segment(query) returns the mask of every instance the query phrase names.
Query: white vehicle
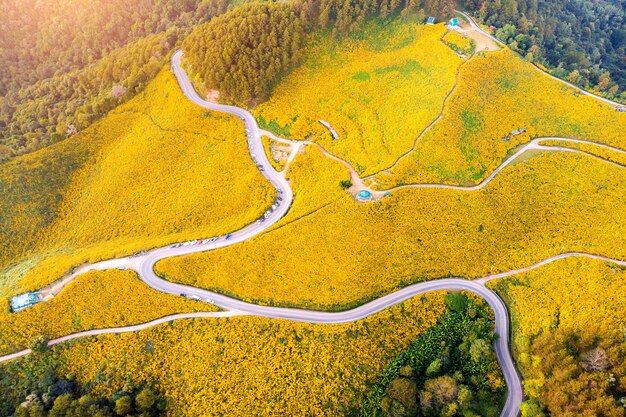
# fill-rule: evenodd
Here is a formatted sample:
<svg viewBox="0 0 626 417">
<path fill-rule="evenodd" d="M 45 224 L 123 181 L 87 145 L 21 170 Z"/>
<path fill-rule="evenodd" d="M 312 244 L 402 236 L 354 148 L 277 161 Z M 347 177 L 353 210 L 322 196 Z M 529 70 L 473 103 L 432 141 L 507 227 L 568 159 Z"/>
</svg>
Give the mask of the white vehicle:
<svg viewBox="0 0 626 417">
<path fill-rule="evenodd" d="M 211 304 L 214 304 L 214 301 L 212 299 L 206 298 L 204 301 Z"/>
<path fill-rule="evenodd" d="M 202 298 L 196 295 L 192 295 L 187 298 L 189 298 L 193 300 L 200 301 L 202 301 Z"/>
</svg>

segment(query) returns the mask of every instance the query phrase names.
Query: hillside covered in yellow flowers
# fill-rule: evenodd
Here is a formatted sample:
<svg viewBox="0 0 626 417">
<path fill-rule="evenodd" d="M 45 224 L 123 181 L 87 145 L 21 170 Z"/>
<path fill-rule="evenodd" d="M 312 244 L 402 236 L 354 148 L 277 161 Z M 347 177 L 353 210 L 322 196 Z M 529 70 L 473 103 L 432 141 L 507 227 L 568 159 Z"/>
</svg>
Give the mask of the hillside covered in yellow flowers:
<svg viewBox="0 0 626 417">
<path fill-rule="evenodd" d="M 83 131 L 52 146 L 0 163 L 0 356 L 31 347 L 32 355 L 0 365 L 0 411 L 8 413 L 40 382 L 55 376 L 79 383 L 84 394 L 115 399 L 132 387 L 148 387 L 163 396 L 162 415 L 314 415 L 398 415 L 398 386 L 412 387 L 405 399 L 419 415 L 475 415 L 466 410 L 487 410 L 481 415 L 496 416 L 506 387 L 494 353 L 496 313 L 476 296 L 438 291 L 419 296 L 349 324 L 314 324 L 264 317 L 256 312 L 229 317 L 177 320 L 139 332 L 85 338 L 47 348 L 46 340 L 85 330 L 140 324 L 175 313 L 218 311 L 213 299 L 189 296 L 184 287 L 159 286 L 158 278 L 212 291 L 254 304 L 342 312 L 419 282 L 455 277 L 472 280 L 528 267 L 557 255 L 573 253 L 626 260 L 626 114 L 547 76 L 509 49 L 474 53 L 475 43 L 459 32 L 405 15 L 364 21 L 361 30 L 345 33 L 323 29 L 302 35 L 299 19 L 292 52 L 260 94 L 242 97 L 262 131 L 250 133 L 246 118 L 205 110 L 185 95 L 170 68 L 163 68 L 141 93 Z M 598 415 L 624 417 L 626 408 L 626 360 L 623 286 L 626 268 L 609 261 L 583 258 L 565 259 L 487 283 L 505 302 L 511 319 L 511 347 L 524 387 L 523 417 Z M 222 248 L 161 259 L 154 265 L 155 281 L 143 269 L 93 271 L 79 276 L 54 297 L 24 311 L 10 313 L 7 299 L 16 294 L 44 287 L 81 265 L 211 236 L 224 236 Z M 202 87 L 228 86 L 230 98 L 253 65 L 230 78 L 228 69 L 236 64 L 237 50 L 231 48 L 219 80 L 203 85 L 199 67 L 208 60 L 202 42 L 212 35 L 210 24 L 192 36 L 194 83 Z M 293 202 L 266 176 L 270 166 L 279 167 L 293 194 Z M 499 170 L 500 165 L 525 145 L 545 137 L 542 144 Z M 272 160 L 271 144 L 294 151 L 289 162 Z M 287 18 L 303 19 L 308 11 L 283 4 Z M 236 243 L 226 241 L 246 225 L 253 237 Z M 282 202 L 289 210 L 275 223 L 265 220 Z M 445 331 L 456 334 L 453 346 L 434 336 Z M 424 353 L 429 363 L 420 363 L 420 346 L 434 346 L 438 351 Z M 411 362 L 424 365 L 418 374 L 397 365 Z M 271 165 L 265 167 L 254 153 L 265 149 Z M 252 136 L 258 132 L 263 149 L 252 149 Z M 227 13 L 225 31 L 238 27 Z M 373 198 L 354 197 L 367 187 Z M 229 100 L 211 91 L 211 99 Z"/>
<path fill-rule="evenodd" d="M 264 180 L 248 156 L 243 126 L 235 117 L 205 111 L 184 99 L 173 75 L 165 68 L 143 93 L 88 129 L 69 140 L 0 165 L 0 176 L 4 192 L 0 198 L 2 249 L 0 256 L 0 294 L 14 294 L 17 288 L 34 290 L 50 283 L 81 263 L 128 255 L 138 251 L 195 238 L 224 234 L 250 223 L 271 204 L 273 190 Z"/>
<path fill-rule="evenodd" d="M 585 155 L 558 153 L 539 154 L 522 163 L 508 167 L 483 189 L 476 191 L 433 189 L 406 189 L 397 191 L 380 201 L 364 204 L 356 202 L 339 188 L 337 173 L 346 172 L 343 166 L 325 157 L 313 148 L 308 148 L 305 155 L 292 165 L 290 174 L 296 193 L 294 208 L 274 229 L 245 243 L 215 251 L 162 260 L 156 270 L 168 279 L 232 294 L 254 302 L 294 305 L 317 308 L 344 308 L 381 295 L 413 282 L 452 276 L 473 278 L 524 267 L 559 253 L 581 251 L 619 258 L 626 257 L 626 236 L 619 232 L 626 227 L 626 213 L 624 168 Z M 310 190 L 298 203 L 298 189 Z M 319 167 L 314 171 L 324 175 L 311 175 L 311 167 Z"/>
</svg>

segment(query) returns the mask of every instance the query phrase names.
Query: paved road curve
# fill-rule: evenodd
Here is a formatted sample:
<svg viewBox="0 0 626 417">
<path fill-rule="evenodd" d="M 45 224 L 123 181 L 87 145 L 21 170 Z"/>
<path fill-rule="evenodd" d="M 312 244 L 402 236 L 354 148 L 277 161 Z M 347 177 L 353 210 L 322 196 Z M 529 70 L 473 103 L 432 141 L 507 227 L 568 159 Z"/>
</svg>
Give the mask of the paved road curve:
<svg viewBox="0 0 626 417">
<path fill-rule="evenodd" d="M 102 334 L 138 331 L 173 320 L 203 317 L 226 317 L 244 314 L 314 323 L 344 323 L 360 320 L 422 293 L 438 290 L 467 290 L 483 297 L 492 308 L 495 315 L 495 331 L 499 336 L 495 345 L 496 354 L 504 375 L 509 393 L 501 417 L 514 417 L 518 415 L 523 395 L 521 382 L 514 365 L 509 348 L 509 319 L 506 307 L 500 298 L 483 284 L 489 280 L 509 276 L 527 271 L 558 259 L 575 256 L 595 258 L 626 266 L 626 262 L 586 253 L 571 253 L 557 255 L 522 269 L 506 272 L 472 281 L 459 278 L 451 278 L 425 282 L 412 285 L 350 310 L 339 312 L 327 312 L 256 305 L 202 289 L 167 281 L 154 274 L 154 264 L 164 258 L 225 247 L 249 239 L 272 226 L 286 214 L 293 199 L 292 190 L 283 176 L 275 171 L 267 159 L 261 140 L 261 132 L 251 114 L 237 107 L 211 103 L 200 98 L 193 88 L 187 76 L 180 66 L 182 51 L 177 51 L 172 58 L 172 68 L 186 97 L 196 104 L 210 110 L 232 114 L 241 118 L 245 124 L 250 151 L 263 174 L 274 186 L 282 200 L 263 222 L 250 225 L 229 235 L 229 239 L 221 238 L 209 244 L 159 248 L 138 257 L 130 257 L 110 260 L 91 265 L 85 265 L 47 289 L 47 296 L 51 297 L 62 289 L 64 285 L 76 276 L 90 270 L 115 268 L 132 269 L 138 272 L 140 278 L 153 288 L 163 292 L 178 295 L 183 293 L 210 302 L 227 311 L 223 312 L 185 313 L 168 316 L 139 325 L 85 331 L 50 340 L 49 344 L 54 345 L 68 340 Z M 517 156 L 515 156 L 505 162 L 486 179 L 474 188 L 480 189 Z M 0 362 L 29 354 L 30 349 L 0 357 Z M 543 149 L 536 140 L 518 152 L 517 157 L 530 146 L 533 149 Z M 426 184 L 422 186 L 451 187 L 435 184 Z M 625 151 L 610 148 L 620 152 Z"/>
</svg>

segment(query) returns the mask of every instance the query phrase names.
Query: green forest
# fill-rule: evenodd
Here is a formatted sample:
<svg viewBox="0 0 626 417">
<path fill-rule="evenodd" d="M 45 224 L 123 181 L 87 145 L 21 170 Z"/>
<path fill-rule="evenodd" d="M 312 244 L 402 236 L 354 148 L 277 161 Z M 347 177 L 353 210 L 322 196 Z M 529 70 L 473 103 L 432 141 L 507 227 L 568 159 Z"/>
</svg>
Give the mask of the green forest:
<svg viewBox="0 0 626 417">
<path fill-rule="evenodd" d="M 449 293 L 446 297 L 446 310 L 436 325 L 414 340 L 408 350 L 396 356 L 371 389 L 368 397 L 363 406 L 362 415 L 402 417 L 415 416 L 498 416 L 505 400 L 506 390 L 493 347 L 495 339 L 490 307 L 484 302 L 460 293 Z"/>
<path fill-rule="evenodd" d="M 3 29 L 0 33 L 0 60 L 3 64 L 3 70 L 0 74 L 0 160 L 39 149 L 64 138 L 85 127 L 140 91 L 167 62 L 169 52 L 179 43 L 194 26 L 228 10 L 228 0 L 148 0 L 133 2 L 117 0 L 7 0 L 0 3 L 0 13 L 3 18 Z"/>
<path fill-rule="evenodd" d="M 87 394 L 81 393 L 81 389 L 75 381 L 64 379 L 60 379 L 48 372 L 43 379 L 39 380 L 34 384 L 32 392 L 26 396 L 14 410 L 13 417 L 102 417 L 124 416 L 153 417 L 161 415 L 165 405 L 165 401 L 155 395 L 153 391 L 148 388 L 137 388 L 130 385 L 122 392 L 118 392 L 109 398 L 96 398 Z"/>
<path fill-rule="evenodd" d="M 495 35 L 529 60 L 547 66 L 557 76 L 586 89 L 593 89 L 611 98 L 626 99 L 626 0 L 566 0 L 562 1 L 546 0 L 466 0 L 466 9 L 479 17 L 485 24 L 496 28 Z"/>
<path fill-rule="evenodd" d="M 30 347 L 37 353 L 23 364 L 19 361 L 6 364 L 0 373 L 0 415 L 16 417 L 105 417 L 122 416 L 155 417 L 161 415 L 166 407 L 166 400 L 151 387 L 136 384 L 129 379 L 122 390 L 114 392 L 109 397 L 99 397 L 88 394 L 93 382 L 79 383 L 70 378 L 62 378 L 57 374 L 58 360 L 54 352 L 47 349 L 46 340 L 42 339 L 36 348 L 37 340 Z M 24 365 L 20 372 L 15 371 Z"/>
<path fill-rule="evenodd" d="M 247 104 L 255 100 L 263 100 L 267 98 L 275 82 L 289 69 L 299 61 L 299 54 L 304 41 L 304 20 L 296 14 L 294 8 L 285 3 L 251 3 L 238 8 L 197 28 L 183 43 L 186 61 L 190 65 L 190 69 L 199 76 L 208 87 L 215 89 L 236 103 Z"/>
</svg>

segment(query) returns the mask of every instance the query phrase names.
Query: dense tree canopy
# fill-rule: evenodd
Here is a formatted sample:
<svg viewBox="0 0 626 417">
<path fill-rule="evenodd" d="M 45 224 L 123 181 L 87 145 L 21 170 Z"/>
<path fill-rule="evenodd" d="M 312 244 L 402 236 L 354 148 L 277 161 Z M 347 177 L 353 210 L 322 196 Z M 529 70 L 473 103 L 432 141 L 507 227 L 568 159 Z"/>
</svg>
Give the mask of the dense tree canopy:
<svg viewBox="0 0 626 417">
<path fill-rule="evenodd" d="M 600 0 L 596 1 L 576 0 L 557 1 L 553 0 L 467 0 L 467 7 L 478 15 L 488 25 L 497 27 L 496 35 L 514 49 L 530 59 L 554 69 L 555 74 L 585 88 L 592 88 L 612 97 L 623 96 L 626 89 L 626 0 Z"/>
<path fill-rule="evenodd" d="M 0 3 L 3 27 L 0 33 L 0 60 L 3 64 L 3 70 L 0 74 L 0 161 L 10 156 L 35 150 L 57 141 L 85 127 L 122 101 L 132 96 L 146 85 L 162 67 L 170 51 L 191 27 L 226 11 L 229 0 L 147 0 L 128 2 L 121 0 L 8 0 Z"/>
<path fill-rule="evenodd" d="M 54 374 L 53 370 L 49 369 L 42 379 L 25 381 L 21 390 L 28 386 L 31 390 L 14 409 L 13 417 L 99 417 L 130 416 L 153 417 L 160 415 L 164 407 L 164 401 L 155 395 L 151 389 L 136 387 L 129 383 L 124 391 L 118 392 L 109 398 L 97 398 L 84 393 L 82 388 L 75 381 L 64 379 L 58 379 Z M 6 398 L 2 398 L 3 403 Z"/>
<path fill-rule="evenodd" d="M 304 38 L 304 22 L 296 13 L 293 7 L 285 3 L 253 3 L 236 9 L 199 27 L 185 40 L 183 47 L 186 52 L 186 58 L 194 72 L 201 76 L 208 87 L 216 89 L 239 104 L 267 98 L 273 85 L 279 77 L 299 60 Z"/>
<path fill-rule="evenodd" d="M 397 355 L 373 387 L 362 411 L 364 416 L 391 416 L 395 417 L 416 416 L 498 416 L 505 396 L 505 386 L 492 346 L 495 339 L 489 307 L 483 302 L 459 293 L 449 293 L 446 297 L 447 310 L 436 325 L 414 340 L 408 350 Z"/>
</svg>

